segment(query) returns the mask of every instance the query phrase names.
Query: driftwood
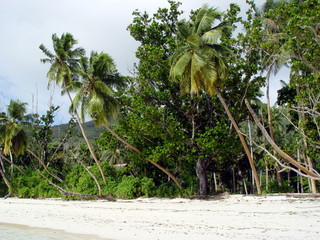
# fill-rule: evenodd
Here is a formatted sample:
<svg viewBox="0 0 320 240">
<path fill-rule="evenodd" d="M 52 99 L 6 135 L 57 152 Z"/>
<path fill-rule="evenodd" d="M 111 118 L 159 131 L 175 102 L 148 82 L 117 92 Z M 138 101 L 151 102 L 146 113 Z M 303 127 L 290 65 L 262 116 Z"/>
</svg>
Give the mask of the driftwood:
<svg viewBox="0 0 320 240">
<path fill-rule="evenodd" d="M 74 192 L 66 191 L 61 192 L 61 191 L 59 192 L 65 196 L 73 196 L 77 197 L 81 199 L 101 199 L 111 201 L 116 201 L 116 199 L 111 196 L 112 195 L 106 196 L 100 195 L 84 194 Z"/>
<path fill-rule="evenodd" d="M 187 198 L 193 200 L 193 199 L 200 200 L 217 200 L 226 199 L 230 197 L 230 194 L 228 192 L 224 192 L 217 195 L 213 196 L 196 195 L 192 195 L 185 198 Z"/>
</svg>

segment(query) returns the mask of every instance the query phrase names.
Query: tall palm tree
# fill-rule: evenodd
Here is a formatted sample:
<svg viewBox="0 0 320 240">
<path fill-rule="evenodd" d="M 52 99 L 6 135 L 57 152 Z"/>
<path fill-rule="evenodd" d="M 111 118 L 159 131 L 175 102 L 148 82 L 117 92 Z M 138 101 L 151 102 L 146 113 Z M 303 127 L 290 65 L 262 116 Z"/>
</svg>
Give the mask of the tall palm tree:
<svg viewBox="0 0 320 240">
<path fill-rule="evenodd" d="M 39 48 L 43 51 L 47 58 L 41 59 L 41 63 L 50 63 L 51 65 L 49 70 L 47 76 L 49 80 L 49 85 L 53 80 L 57 85 L 61 85 L 62 93 L 66 92 L 71 102 L 74 101 L 73 100 L 70 94 L 78 78 L 77 72 L 79 68 L 79 62 L 81 58 L 85 53 L 84 49 L 79 47 L 75 49 L 74 45 L 78 43 L 76 39 L 69 33 L 64 33 L 60 38 L 55 34 L 52 35 L 54 53 L 50 52 L 42 43 Z M 91 155 L 98 167 L 104 182 L 106 184 L 105 176 L 102 169 L 100 164 L 86 135 L 83 127 L 81 121 L 80 117 L 75 109 L 73 113 L 77 121 L 82 134 L 85 141 L 91 154 Z"/>
<path fill-rule="evenodd" d="M 208 5 L 204 5 L 195 15 L 191 24 L 184 22 L 180 22 L 179 28 L 182 40 L 184 40 L 184 44 L 176 50 L 172 57 L 172 63 L 170 71 L 170 79 L 174 81 L 179 81 L 182 92 L 194 94 L 195 93 L 199 95 L 203 90 L 210 95 L 217 95 L 223 106 L 228 116 L 240 139 L 249 160 L 250 165 L 253 172 L 257 188 L 259 194 L 261 194 L 261 190 L 259 181 L 255 166 L 248 147 L 244 138 L 241 133 L 237 124 L 230 112 L 228 106 L 217 87 L 222 87 L 227 77 L 227 66 L 222 57 L 223 48 L 219 43 L 219 39 L 222 33 L 228 26 L 223 22 L 214 27 L 215 21 L 220 19 L 221 15 L 216 9 L 208 7 Z M 207 190 L 203 189 L 204 193 Z"/>
<path fill-rule="evenodd" d="M 83 122 L 87 113 L 90 116 L 97 127 L 102 125 L 114 136 L 120 141 L 132 150 L 138 153 L 142 152 L 131 145 L 122 138 L 109 127 L 109 122 L 114 119 L 118 110 L 118 103 L 115 98 L 113 89 L 124 86 L 123 78 L 120 77 L 112 58 L 108 54 L 92 52 L 89 58 L 83 56 L 80 61 L 80 67 L 78 73 L 81 81 L 77 83 L 78 90 L 71 107 L 71 111 L 75 112 L 78 108 Z M 147 160 L 151 163 L 167 174 L 177 185 L 181 190 L 181 186 L 175 177 L 169 172 L 158 164 L 150 160 Z"/>
</svg>

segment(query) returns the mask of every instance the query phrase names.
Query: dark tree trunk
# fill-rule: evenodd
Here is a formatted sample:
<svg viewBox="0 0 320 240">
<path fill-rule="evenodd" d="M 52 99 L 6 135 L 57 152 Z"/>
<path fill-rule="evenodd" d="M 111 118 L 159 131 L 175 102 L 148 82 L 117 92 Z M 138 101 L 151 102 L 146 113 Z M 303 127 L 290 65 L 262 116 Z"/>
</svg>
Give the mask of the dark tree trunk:
<svg viewBox="0 0 320 240">
<path fill-rule="evenodd" d="M 198 189 L 198 195 L 208 195 L 208 184 L 206 172 L 206 165 L 204 160 L 199 159 L 196 164 L 196 172 L 198 179 L 198 184 L 199 182 Z"/>
</svg>

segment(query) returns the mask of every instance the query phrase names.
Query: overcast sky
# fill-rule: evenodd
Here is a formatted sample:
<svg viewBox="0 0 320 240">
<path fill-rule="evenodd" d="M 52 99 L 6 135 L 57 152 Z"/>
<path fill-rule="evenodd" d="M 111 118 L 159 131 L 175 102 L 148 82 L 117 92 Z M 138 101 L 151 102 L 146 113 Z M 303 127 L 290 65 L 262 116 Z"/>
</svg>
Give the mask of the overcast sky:
<svg viewBox="0 0 320 240">
<path fill-rule="evenodd" d="M 37 111 L 41 114 L 45 113 L 48 108 L 51 96 L 55 105 L 60 105 L 61 109 L 56 117 L 56 123 L 67 122 L 70 118 L 67 113 L 70 102 L 65 98 L 60 96 L 60 87 L 53 87 L 48 91 L 46 74 L 50 66 L 40 63 L 40 59 L 44 57 L 38 45 L 43 44 L 52 49 L 51 35 L 56 32 L 59 37 L 62 33 L 69 32 L 78 40 L 80 46 L 84 48 L 89 54 L 92 50 L 106 52 L 113 57 L 120 72 L 124 75 L 128 75 L 136 61 L 134 54 L 138 44 L 131 37 L 126 28 L 132 21 L 132 12 L 136 9 L 152 14 L 160 7 L 169 7 L 168 0 L 56 0 L 0 0 L 0 111 L 5 111 L 7 105 L 11 99 L 18 99 L 28 103 L 28 112 Z M 231 2 L 237 2 L 245 11 L 246 5 L 244 0 L 180 0 L 182 4 L 181 9 L 186 13 L 182 18 L 187 18 L 190 10 L 199 8 L 205 3 L 217 7 L 221 11 L 225 11 Z M 279 79 L 283 79 L 281 74 L 273 80 L 273 85 L 279 86 Z M 256 4 L 260 6 L 265 0 L 256 0 Z"/>
</svg>

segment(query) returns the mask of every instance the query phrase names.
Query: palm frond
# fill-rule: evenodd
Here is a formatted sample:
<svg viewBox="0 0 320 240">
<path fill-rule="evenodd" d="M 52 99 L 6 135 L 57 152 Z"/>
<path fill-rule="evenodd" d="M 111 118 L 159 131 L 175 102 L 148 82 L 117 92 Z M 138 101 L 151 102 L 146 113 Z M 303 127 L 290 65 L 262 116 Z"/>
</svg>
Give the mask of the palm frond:
<svg viewBox="0 0 320 240">
<path fill-rule="evenodd" d="M 201 36 L 200 41 L 200 45 L 211 45 L 216 44 L 220 37 L 221 37 L 222 29 L 214 29 L 216 30 L 211 30 L 206 32 Z"/>
<path fill-rule="evenodd" d="M 174 81 L 177 81 L 180 76 L 182 75 L 186 68 L 186 67 L 190 62 L 192 58 L 192 54 L 189 52 L 185 52 L 187 53 L 183 54 L 171 68 L 170 71 L 170 77 L 168 77 Z"/>
</svg>

